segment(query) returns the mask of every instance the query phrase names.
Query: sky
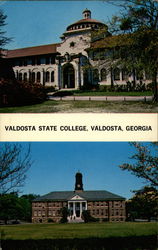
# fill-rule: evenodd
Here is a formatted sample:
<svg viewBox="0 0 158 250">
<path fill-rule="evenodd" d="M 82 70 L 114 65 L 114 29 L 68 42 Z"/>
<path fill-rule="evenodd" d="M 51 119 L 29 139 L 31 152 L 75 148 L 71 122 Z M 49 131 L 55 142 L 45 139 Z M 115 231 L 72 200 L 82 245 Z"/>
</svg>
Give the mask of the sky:
<svg viewBox="0 0 158 250">
<path fill-rule="evenodd" d="M 127 199 L 133 196 L 132 190 L 139 190 L 146 184 L 143 179 L 138 178 L 127 171 L 124 171 L 119 168 L 119 165 L 130 162 L 129 157 L 135 153 L 134 147 L 127 142 L 30 142 L 31 148 L 31 157 L 33 164 L 27 173 L 27 177 L 23 188 L 22 186 L 20 195 L 32 193 L 34 194 L 43 195 L 53 191 L 73 191 L 75 184 L 75 175 L 79 170 L 83 175 L 83 184 L 84 190 L 105 190 L 124 197 Z M 28 142 L 20 142 L 25 150 L 28 146 Z M 3 146 L 2 141 L 0 145 Z"/>
<path fill-rule="evenodd" d="M 119 12 L 119 8 L 100 0 L 98 1 L 75 1 L 70 1 L 0 1 L 0 9 L 2 9 L 4 13 L 7 17 L 6 21 L 7 25 L 2 29 L 6 32 L 6 36 L 12 38 L 12 42 L 11 42 L 4 48 L 11 49 L 48 44 L 61 42 L 60 37 L 65 30 L 68 25 L 81 19 L 83 10 L 87 8 L 91 10 L 93 19 L 96 19 L 105 23 L 114 15 Z"/>
</svg>

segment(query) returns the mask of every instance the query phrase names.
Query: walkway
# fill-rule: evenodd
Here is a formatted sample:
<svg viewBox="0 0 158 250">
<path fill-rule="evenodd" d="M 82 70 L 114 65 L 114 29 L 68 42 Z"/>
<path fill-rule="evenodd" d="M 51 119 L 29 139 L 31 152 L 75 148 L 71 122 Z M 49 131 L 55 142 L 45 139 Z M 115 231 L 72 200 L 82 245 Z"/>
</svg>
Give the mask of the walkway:
<svg viewBox="0 0 158 250">
<path fill-rule="evenodd" d="M 150 101 L 152 100 L 152 96 L 70 96 L 58 97 L 54 97 L 50 95 L 49 97 L 48 95 L 49 100 L 54 100 L 58 101 L 62 100 L 67 101 Z"/>
<path fill-rule="evenodd" d="M 68 223 L 83 223 L 85 221 L 80 218 L 76 218 L 74 219 L 68 219 Z"/>
</svg>

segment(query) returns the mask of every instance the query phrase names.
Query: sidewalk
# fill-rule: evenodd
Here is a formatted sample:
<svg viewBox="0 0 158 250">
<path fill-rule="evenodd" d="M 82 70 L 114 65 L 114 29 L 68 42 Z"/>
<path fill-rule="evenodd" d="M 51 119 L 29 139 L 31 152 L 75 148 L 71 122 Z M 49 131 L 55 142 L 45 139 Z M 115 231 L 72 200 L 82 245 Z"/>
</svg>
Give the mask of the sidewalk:
<svg viewBox="0 0 158 250">
<path fill-rule="evenodd" d="M 152 96 L 70 96 L 58 97 L 54 97 L 50 95 L 49 97 L 48 95 L 48 99 L 50 100 L 54 100 L 58 101 L 62 100 L 69 101 L 150 101 L 152 100 Z"/>
</svg>

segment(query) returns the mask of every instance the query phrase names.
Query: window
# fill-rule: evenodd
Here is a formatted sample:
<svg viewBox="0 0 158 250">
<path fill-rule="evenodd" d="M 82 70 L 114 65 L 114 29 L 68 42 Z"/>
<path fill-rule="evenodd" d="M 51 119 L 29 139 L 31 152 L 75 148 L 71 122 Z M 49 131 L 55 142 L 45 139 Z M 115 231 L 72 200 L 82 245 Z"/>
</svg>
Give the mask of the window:
<svg viewBox="0 0 158 250">
<path fill-rule="evenodd" d="M 120 80 L 120 69 L 119 68 L 115 68 L 113 72 L 114 74 L 114 80 Z"/>
<path fill-rule="evenodd" d="M 32 75 L 32 82 L 35 82 L 35 72 L 33 72 Z"/>
<path fill-rule="evenodd" d="M 29 58 L 27 60 L 27 65 L 32 65 L 32 60 L 33 59 Z"/>
<path fill-rule="evenodd" d="M 24 81 L 27 81 L 27 73 L 25 71 L 24 76 Z"/>
<path fill-rule="evenodd" d="M 70 47 L 74 47 L 75 46 L 75 42 L 72 41 L 70 44 Z"/>
<path fill-rule="evenodd" d="M 32 65 L 35 65 L 35 58 L 32 58 Z"/>
<path fill-rule="evenodd" d="M 55 63 L 55 58 L 56 57 L 52 56 L 50 58 L 50 63 L 53 64 Z"/>
<path fill-rule="evenodd" d="M 19 78 L 18 76 L 20 82 L 21 80 L 22 82 L 22 73 L 19 73 Z"/>
<path fill-rule="evenodd" d="M 93 74 L 93 80 L 96 82 L 100 81 L 99 80 L 99 74 L 98 69 L 94 69 Z"/>
<path fill-rule="evenodd" d="M 46 64 L 46 58 L 44 57 L 43 56 L 40 60 L 41 64 Z"/>
<path fill-rule="evenodd" d="M 39 57 L 37 57 L 37 65 L 40 65 L 41 63 L 41 58 Z"/>
<path fill-rule="evenodd" d="M 51 82 L 54 82 L 54 71 L 52 71 L 51 74 Z"/>
<path fill-rule="evenodd" d="M 19 66 L 19 61 L 17 60 L 15 61 L 14 62 L 14 66 Z"/>
<path fill-rule="evenodd" d="M 24 59 L 24 66 L 27 66 L 27 59 Z"/>
<path fill-rule="evenodd" d="M 107 79 L 107 74 L 106 69 L 102 68 L 101 71 L 101 81 L 106 81 Z"/>
<path fill-rule="evenodd" d="M 43 216 L 45 216 L 45 210 L 43 210 L 42 213 Z"/>
<path fill-rule="evenodd" d="M 48 216 L 51 216 L 52 215 L 52 211 L 50 209 L 48 212 Z"/>
<path fill-rule="evenodd" d="M 46 58 L 46 64 L 50 64 L 50 57 L 48 55 Z"/>
<path fill-rule="evenodd" d="M 19 66 L 23 66 L 23 60 L 21 58 L 19 61 Z"/>
<path fill-rule="evenodd" d="M 122 80 L 128 80 L 128 73 L 126 69 L 122 69 Z"/>
<path fill-rule="evenodd" d="M 46 74 L 46 82 L 49 82 L 50 80 L 50 72 L 47 71 Z"/>
<path fill-rule="evenodd" d="M 37 82 L 40 82 L 41 78 L 41 73 L 39 72 L 37 72 Z"/>
</svg>

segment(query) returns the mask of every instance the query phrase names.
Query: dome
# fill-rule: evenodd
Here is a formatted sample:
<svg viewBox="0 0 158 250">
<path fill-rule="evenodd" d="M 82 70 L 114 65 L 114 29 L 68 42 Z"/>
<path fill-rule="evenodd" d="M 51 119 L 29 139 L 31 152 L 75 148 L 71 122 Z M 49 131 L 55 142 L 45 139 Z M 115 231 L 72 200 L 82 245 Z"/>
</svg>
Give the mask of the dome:
<svg viewBox="0 0 158 250">
<path fill-rule="evenodd" d="M 104 26 L 106 25 L 101 22 L 95 19 L 92 19 L 91 16 L 91 11 L 87 9 L 86 9 L 82 12 L 83 16 L 83 19 L 80 20 L 72 24 L 67 27 L 66 31 L 72 31 L 82 29 L 92 28 L 95 29 L 106 27 Z"/>
</svg>

